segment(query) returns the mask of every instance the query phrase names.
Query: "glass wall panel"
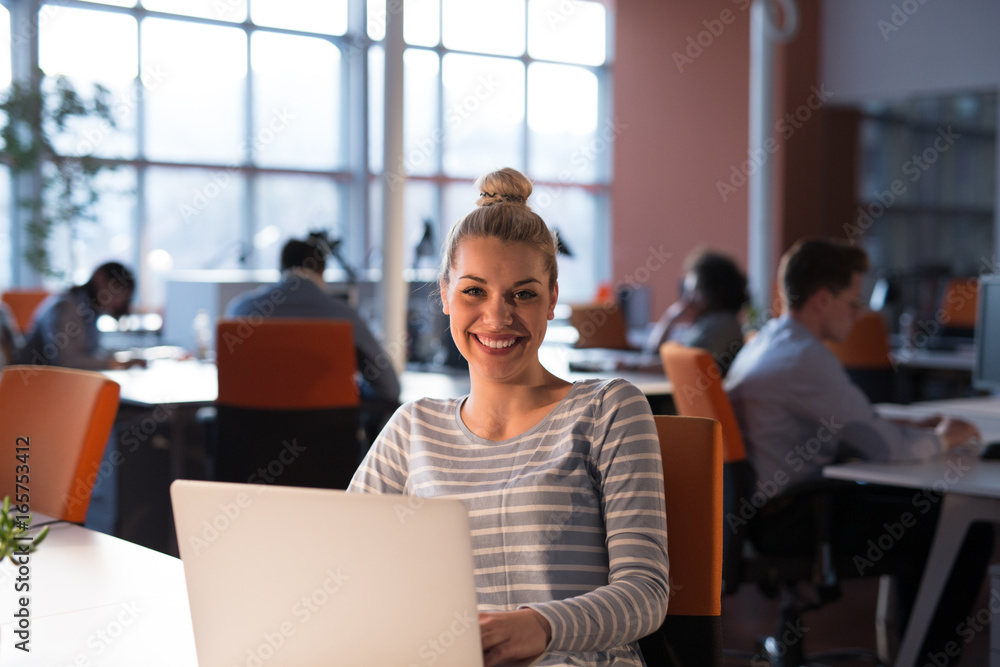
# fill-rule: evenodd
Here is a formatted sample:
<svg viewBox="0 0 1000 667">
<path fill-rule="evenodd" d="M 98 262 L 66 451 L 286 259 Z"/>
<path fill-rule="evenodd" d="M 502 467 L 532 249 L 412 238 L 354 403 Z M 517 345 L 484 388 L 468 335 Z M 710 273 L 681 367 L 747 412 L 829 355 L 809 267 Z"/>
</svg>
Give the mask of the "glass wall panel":
<svg viewBox="0 0 1000 667">
<path fill-rule="evenodd" d="M 134 233 L 136 176 L 133 168 L 124 167 L 110 171 L 101 172 L 96 180 L 95 185 L 102 194 L 94 209 L 95 220 L 76 220 L 71 228 L 65 225 L 55 226 L 49 245 L 52 265 L 65 274 L 65 279 L 76 284 L 84 284 L 96 266 L 109 261 L 117 261 L 133 268 L 136 250 Z"/>
<path fill-rule="evenodd" d="M 256 25 L 335 35 L 343 35 L 347 32 L 348 18 L 348 0 L 253 0 L 251 7 L 251 18 Z"/>
<path fill-rule="evenodd" d="M 153 290 L 150 296 L 153 303 L 163 304 L 166 277 L 170 270 L 207 269 L 231 269 L 240 267 L 240 258 L 249 255 L 249 245 L 245 240 L 243 202 L 245 187 L 244 177 L 234 170 L 219 170 L 153 167 L 146 171 L 146 254 L 143 260 L 149 264 L 152 274 Z"/>
<path fill-rule="evenodd" d="M 446 54 L 443 65 L 445 130 L 444 173 L 450 176 L 474 177 L 486 171 L 505 166 L 523 169 L 524 161 L 522 146 L 525 92 L 523 63 L 515 60 L 458 54 Z"/>
<path fill-rule="evenodd" d="M 568 2 L 564 0 L 528 0 L 528 54 L 534 58 L 589 65 L 602 65 L 606 59 L 606 11 L 602 3 L 579 0 Z"/>
<path fill-rule="evenodd" d="M 340 101 L 341 79 L 340 51 L 327 40 L 256 31 L 251 40 L 251 58 L 254 77 L 254 133 L 251 147 L 252 159 L 257 165 L 323 169 L 334 169 L 342 164 L 340 143 L 341 115 Z"/>
<path fill-rule="evenodd" d="M 146 112 L 146 155 L 150 160 L 188 162 L 202 161 L 226 164 L 239 164 L 245 159 L 246 129 L 246 106 L 245 79 L 247 72 L 246 33 L 241 29 L 160 19 L 145 19 L 141 24 Z M 162 78 L 154 87 L 145 75 L 148 70 L 162 73 Z"/>
<path fill-rule="evenodd" d="M 405 0 L 404 39 L 410 45 L 434 47 L 440 42 L 440 0 Z"/>
<path fill-rule="evenodd" d="M 403 171 L 408 174 L 429 175 L 439 172 L 440 148 L 443 137 L 439 124 L 438 83 L 440 72 L 440 62 L 437 53 L 420 49 L 407 49 L 404 55 L 404 136 Z"/>
<path fill-rule="evenodd" d="M 516 56 L 525 53 L 525 0 L 443 0 L 443 44 L 449 49 L 491 54 Z"/>
<path fill-rule="evenodd" d="M 597 140 L 598 78 L 589 70 L 573 66 L 532 63 L 528 70 L 529 171 L 535 178 L 568 182 L 593 182 L 599 175 L 598 165 L 610 160 L 609 154 L 613 137 Z"/>
<path fill-rule="evenodd" d="M 255 264 L 258 268 L 279 269 L 280 251 L 285 242 L 291 238 L 304 239 L 310 231 L 326 230 L 331 238 L 343 238 L 345 231 L 344 221 L 340 219 L 340 196 L 336 185 L 330 178 L 295 175 L 262 175 L 256 180 L 255 188 L 257 217 L 254 239 L 254 251 L 257 255 Z M 329 268 L 335 268 L 336 262 L 330 259 Z"/>
<path fill-rule="evenodd" d="M 103 157 L 134 158 L 137 150 L 136 129 L 138 106 L 136 83 L 138 72 L 137 22 L 132 16 L 110 12 L 45 5 L 46 19 L 39 29 L 39 63 L 46 76 L 47 91 L 54 92 L 56 76 L 66 76 L 78 94 L 85 99 L 93 100 L 94 83 L 105 87 L 109 93 L 108 101 L 115 119 L 114 127 L 99 119 L 75 119 L 67 125 L 66 131 L 55 133 L 54 148 L 61 153 L 69 155 L 95 155 Z"/>
</svg>

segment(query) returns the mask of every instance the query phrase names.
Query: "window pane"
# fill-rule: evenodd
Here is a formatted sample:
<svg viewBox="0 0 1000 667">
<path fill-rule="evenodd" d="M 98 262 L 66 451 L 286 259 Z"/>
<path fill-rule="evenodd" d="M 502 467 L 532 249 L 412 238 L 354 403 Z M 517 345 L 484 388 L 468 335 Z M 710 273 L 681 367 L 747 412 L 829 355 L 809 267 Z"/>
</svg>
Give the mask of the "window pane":
<svg viewBox="0 0 1000 667">
<path fill-rule="evenodd" d="M 41 26 L 39 37 L 39 55 L 40 65 L 48 77 L 67 76 L 77 93 L 86 100 L 92 100 L 95 82 L 110 90 L 109 102 L 117 124 L 113 129 L 100 119 L 77 120 L 68 124 L 65 132 L 59 132 L 54 143 L 57 150 L 65 154 L 133 158 L 137 152 L 136 133 L 138 97 L 136 90 L 136 80 L 138 73 L 137 26 L 134 17 L 108 12 L 67 8 L 46 5 L 42 10 L 47 18 Z M 47 79 L 47 92 L 55 91 L 55 79 Z"/>
<path fill-rule="evenodd" d="M 501 55 L 522 55 L 525 50 L 525 0 L 443 0 L 443 39 L 445 48 Z"/>
<path fill-rule="evenodd" d="M 381 47 L 375 46 L 369 49 L 368 76 L 368 98 L 369 168 L 374 173 L 381 173 L 383 166 L 384 138 L 384 51 Z"/>
<path fill-rule="evenodd" d="M 540 186 L 535 188 L 529 200 L 533 210 L 540 215 L 551 229 L 557 229 L 574 257 L 558 256 L 560 303 L 589 302 L 597 290 L 598 282 L 607 279 L 608 241 L 603 232 L 604 225 L 600 223 L 606 218 L 606 198 L 589 193 L 583 189 Z"/>
<path fill-rule="evenodd" d="M 253 0 L 251 7 L 252 21 L 258 25 L 336 35 L 344 35 L 347 31 L 347 0 Z"/>
<path fill-rule="evenodd" d="M 385 0 L 367 0 L 367 29 L 369 38 L 378 41 L 384 39 L 386 26 L 386 5 Z"/>
<path fill-rule="evenodd" d="M 340 215 L 338 188 L 332 180 L 326 178 L 292 175 L 261 175 L 255 183 L 257 211 L 254 242 L 254 251 L 257 255 L 254 263 L 257 268 L 279 269 L 280 251 L 285 242 L 291 238 L 304 239 L 308 231 L 327 230 L 332 238 L 342 238 L 344 231 Z M 330 259 L 328 263 L 329 268 L 339 268 L 335 260 Z"/>
<path fill-rule="evenodd" d="M 292 166 L 325 169 L 335 168 L 341 163 L 339 133 L 341 126 L 340 103 L 341 96 L 340 51 L 326 40 L 257 31 L 252 36 L 252 62 L 254 77 L 254 136 L 251 150 L 254 163 L 266 166 Z"/>
<path fill-rule="evenodd" d="M 404 196 L 404 244 L 403 255 L 405 268 L 434 270 L 437 266 L 442 235 L 439 230 L 439 221 L 437 213 L 437 188 L 434 184 L 423 181 L 408 181 L 405 187 Z M 431 226 L 433 249 L 433 255 L 427 255 L 417 258 L 416 250 L 424 236 L 425 222 L 429 222 Z"/>
<path fill-rule="evenodd" d="M 442 220 L 443 237 L 447 235 L 453 225 L 464 217 L 476 207 L 476 202 L 480 195 L 471 181 L 463 184 L 449 184 L 444 189 Z"/>
<path fill-rule="evenodd" d="M 440 0 L 405 0 L 404 21 L 404 39 L 408 44 L 423 46 L 436 46 L 440 40 Z"/>
<path fill-rule="evenodd" d="M 407 174 L 431 175 L 437 173 L 442 135 L 439 125 L 438 94 L 439 58 L 436 52 L 417 49 L 406 49 L 404 56 L 404 138 L 403 167 Z"/>
<path fill-rule="evenodd" d="M 146 220 L 151 221 L 146 230 L 146 254 L 142 260 L 149 266 L 150 300 L 153 305 L 162 305 L 167 277 L 171 270 L 239 268 L 239 257 L 247 251 L 243 235 L 243 202 L 245 184 L 242 176 L 230 170 L 178 169 L 151 167 L 146 171 Z"/>
<path fill-rule="evenodd" d="M 118 261 L 132 268 L 134 263 L 135 240 L 133 234 L 135 214 L 135 171 L 131 168 L 120 168 L 113 171 L 102 171 L 94 183 L 101 196 L 94 208 L 95 220 L 76 220 L 71 229 L 66 224 L 54 227 L 49 246 L 52 265 L 56 271 L 64 273 L 66 279 L 76 284 L 84 284 L 96 266 L 109 261 Z"/>
<path fill-rule="evenodd" d="M 0 4 L 0 88 L 5 88 L 9 86 L 11 82 L 11 44 L 10 39 L 11 33 L 10 18 L 9 11 Z"/>
<path fill-rule="evenodd" d="M 146 154 L 151 160 L 204 161 L 236 163 L 244 161 L 245 115 L 246 37 L 243 30 L 160 19 L 145 19 L 142 23 L 143 38 L 142 51 L 146 106 Z M 150 71 L 163 74 L 157 83 L 148 79 Z"/>
<path fill-rule="evenodd" d="M 563 0 L 528 0 L 528 52 L 531 57 L 536 58 L 591 65 L 602 65 L 606 59 L 606 12 L 604 6 L 596 2 L 577 0 L 570 2 Z"/>
<path fill-rule="evenodd" d="M 246 20 L 246 0 L 143 0 L 144 8 L 151 10 L 196 17 L 208 18 L 225 21 L 242 22 Z"/>
<path fill-rule="evenodd" d="M 613 138 L 597 139 L 598 84 L 597 77 L 589 70 L 571 66 L 534 63 L 529 66 L 528 77 L 529 172 L 536 178 L 569 182 L 592 182 L 604 171 L 598 167 L 610 161 L 609 151 Z"/>
<path fill-rule="evenodd" d="M 444 92 L 445 136 L 444 169 L 447 175 L 474 177 L 501 166 L 523 168 L 524 157 L 521 150 L 524 113 L 524 67 L 520 62 L 512 60 L 454 54 L 444 56 L 443 70 Z"/>
<path fill-rule="evenodd" d="M 370 270 L 381 271 L 382 265 L 382 239 L 383 183 L 381 178 L 370 179 L 369 196 L 369 208 L 368 235 L 366 253 L 366 268 Z"/>
</svg>

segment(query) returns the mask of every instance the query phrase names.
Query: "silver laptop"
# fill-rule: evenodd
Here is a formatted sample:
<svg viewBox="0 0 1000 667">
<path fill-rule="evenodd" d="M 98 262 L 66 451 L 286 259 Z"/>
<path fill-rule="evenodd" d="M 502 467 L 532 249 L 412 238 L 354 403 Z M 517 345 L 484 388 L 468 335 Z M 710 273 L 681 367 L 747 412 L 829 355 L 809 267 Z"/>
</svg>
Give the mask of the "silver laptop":
<svg viewBox="0 0 1000 667">
<path fill-rule="evenodd" d="M 350 494 L 341 491 L 177 480 L 170 487 L 180 553 L 183 561 L 199 667 L 338 666 L 481 667 L 482 659 L 467 509 L 460 501 L 402 496 Z"/>
</svg>

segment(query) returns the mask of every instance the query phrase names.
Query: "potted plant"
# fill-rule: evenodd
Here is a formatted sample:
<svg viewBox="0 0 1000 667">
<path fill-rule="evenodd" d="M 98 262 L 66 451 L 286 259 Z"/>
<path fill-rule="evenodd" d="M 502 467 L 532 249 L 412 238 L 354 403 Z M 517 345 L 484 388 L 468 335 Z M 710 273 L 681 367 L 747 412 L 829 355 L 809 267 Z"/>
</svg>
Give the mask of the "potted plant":
<svg viewBox="0 0 1000 667">
<path fill-rule="evenodd" d="M 0 152 L 0 162 L 8 166 L 12 175 L 34 174 L 39 183 L 28 196 L 22 196 L 18 204 L 29 212 L 24 257 L 29 265 L 42 275 L 57 276 L 62 275 L 52 268 L 47 244 L 56 225 L 63 224 L 71 226 L 82 220 L 94 220 L 94 207 L 100 197 L 95 180 L 102 170 L 117 168 L 116 163 L 81 150 L 74 153 L 60 152 L 55 147 L 74 137 L 73 128 L 80 120 L 97 119 L 106 130 L 116 127 L 110 101 L 110 91 L 96 83 L 91 97 L 79 95 L 67 77 L 56 77 L 51 85 L 47 83 L 40 70 L 30 84 L 13 82 L 0 103 L 0 138 L 3 142 Z M 77 148 L 86 148 L 86 142 L 78 142 Z"/>
<path fill-rule="evenodd" d="M 45 526 L 30 542 L 25 551 L 21 548 L 30 525 L 30 514 L 24 522 L 21 516 L 15 516 L 10 513 L 11 507 L 9 496 L 4 498 L 2 515 L 0 515 L 0 563 L 5 558 L 9 559 L 12 564 L 19 565 L 14 556 L 34 552 L 47 535 L 50 527 Z"/>
</svg>

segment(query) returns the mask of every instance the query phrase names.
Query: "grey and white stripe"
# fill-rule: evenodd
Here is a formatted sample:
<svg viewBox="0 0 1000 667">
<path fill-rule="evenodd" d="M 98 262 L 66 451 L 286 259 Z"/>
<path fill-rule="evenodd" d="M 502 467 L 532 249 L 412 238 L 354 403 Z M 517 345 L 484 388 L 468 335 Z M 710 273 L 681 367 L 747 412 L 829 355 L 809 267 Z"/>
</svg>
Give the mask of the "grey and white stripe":
<svg viewBox="0 0 1000 667">
<path fill-rule="evenodd" d="M 541 665 L 643 665 L 633 641 L 655 630 L 665 617 L 669 594 L 666 523 L 661 462 L 656 429 L 645 396 L 625 380 L 591 380 L 579 382 L 544 420 L 515 438 L 496 443 L 470 433 L 459 416 L 463 399 L 422 399 L 402 406 L 386 427 L 354 477 L 350 490 L 461 499 L 469 509 L 480 611 L 506 611 L 529 605 L 545 616 L 552 626 L 551 652 Z"/>
</svg>

